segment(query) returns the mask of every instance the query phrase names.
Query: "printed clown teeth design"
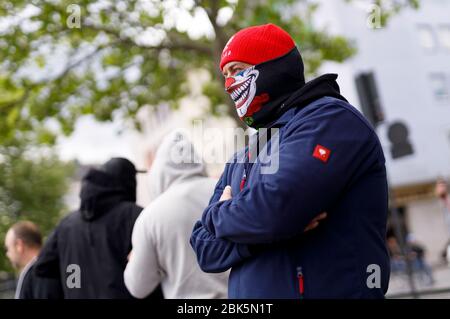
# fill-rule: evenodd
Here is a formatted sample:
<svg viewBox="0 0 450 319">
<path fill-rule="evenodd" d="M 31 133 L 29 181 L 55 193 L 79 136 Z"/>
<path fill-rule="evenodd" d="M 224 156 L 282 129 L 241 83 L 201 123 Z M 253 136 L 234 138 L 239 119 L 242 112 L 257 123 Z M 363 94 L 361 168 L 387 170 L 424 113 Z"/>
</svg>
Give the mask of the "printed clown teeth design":
<svg viewBox="0 0 450 319">
<path fill-rule="evenodd" d="M 252 67 L 250 68 L 246 69 L 234 77 L 234 82 L 227 88 L 227 92 L 229 93 L 235 104 L 239 117 L 243 117 L 247 112 L 249 106 L 253 100 L 256 92 L 256 80 L 260 72 Z"/>
<path fill-rule="evenodd" d="M 249 92 L 247 90 L 252 80 L 252 78 L 249 78 L 236 89 L 235 89 L 231 95 L 231 96 L 235 103 L 239 103 L 242 99 L 246 98 Z"/>
</svg>

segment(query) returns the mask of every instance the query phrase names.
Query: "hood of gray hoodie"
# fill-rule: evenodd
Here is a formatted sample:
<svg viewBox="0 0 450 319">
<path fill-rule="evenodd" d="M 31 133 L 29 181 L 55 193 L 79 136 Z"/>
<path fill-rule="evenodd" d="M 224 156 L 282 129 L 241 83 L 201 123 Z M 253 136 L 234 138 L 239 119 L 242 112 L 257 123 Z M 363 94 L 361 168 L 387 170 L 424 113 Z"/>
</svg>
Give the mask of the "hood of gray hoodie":
<svg viewBox="0 0 450 319">
<path fill-rule="evenodd" d="M 207 176 L 205 164 L 195 151 L 193 145 L 184 134 L 177 132 L 172 132 L 166 137 L 158 148 L 151 168 L 148 174 L 150 193 L 150 200 L 152 201 L 171 187 L 181 182 L 185 182 L 197 178 Z"/>
</svg>

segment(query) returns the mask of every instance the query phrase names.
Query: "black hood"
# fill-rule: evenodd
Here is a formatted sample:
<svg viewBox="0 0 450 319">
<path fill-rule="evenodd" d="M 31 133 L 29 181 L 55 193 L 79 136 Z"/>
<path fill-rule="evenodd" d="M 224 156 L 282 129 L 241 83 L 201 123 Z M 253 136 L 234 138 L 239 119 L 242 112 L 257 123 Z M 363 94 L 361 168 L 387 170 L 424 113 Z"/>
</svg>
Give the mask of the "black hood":
<svg viewBox="0 0 450 319">
<path fill-rule="evenodd" d="M 286 111 L 293 107 L 302 108 L 321 98 L 326 96 L 331 97 L 337 98 L 347 102 L 347 101 L 340 93 L 340 89 L 338 84 L 336 80 L 338 76 L 337 74 L 325 74 L 321 76 L 308 82 L 303 86 L 292 94 L 281 106 L 280 111 L 277 118 L 278 118 Z"/>
<path fill-rule="evenodd" d="M 136 170 L 133 164 L 128 160 L 121 158 L 113 158 L 97 169 L 90 169 L 83 178 L 82 182 L 82 186 L 80 194 L 81 201 L 80 210 L 83 219 L 90 221 L 97 218 L 110 210 L 119 203 L 125 201 L 136 202 Z"/>
<path fill-rule="evenodd" d="M 257 64 L 227 78 L 225 82 L 226 90 L 230 95 L 235 104 L 238 115 L 248 126 L 258 129 L 264 127 L 276 117 L 280 107 L 284 101 L 290 97 L 292 93 L 305 85 L 304 72 L 304 67 L 301 55 L 297 48 L 295 47 L 284 55 L 274 59 Z"/>
<path fill-rule="evenodd" d="M 269 128 L 274 128 L 283 126 L 285 124 L 278 120 L 287 111 L 292 108 L 302 108 L 323 97 L 333 97 L 347 102 L 347 100 L 341 95 L 338 83 L 336 82 L 337 74 L 326 74 L 310 81 L 292 93 L 279 108 L 279 110 L 276 114 L 276 119 L 266 126 Z M 250 161 L 254 161 L 255 157 L 264 146 L 267 141 L 271 139 L 271 131 L 267 130 L 263 134 L 268 136 L 262 139 L 260 137 L 256 139 L 256 143 L 250 145 L 250 154 L 254 154 Z"/>
</svg>

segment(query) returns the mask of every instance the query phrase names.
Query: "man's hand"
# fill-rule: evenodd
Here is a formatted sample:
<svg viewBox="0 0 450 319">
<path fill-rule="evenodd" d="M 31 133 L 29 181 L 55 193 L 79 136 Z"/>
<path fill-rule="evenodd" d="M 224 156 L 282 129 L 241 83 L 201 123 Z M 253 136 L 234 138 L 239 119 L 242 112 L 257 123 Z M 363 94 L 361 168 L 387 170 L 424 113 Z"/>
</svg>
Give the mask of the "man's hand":
<svg viewBox="0 0 450 319">
<path fill-rule="evenodd" d="M 445 200 L 446 199 L 448 195 L 447 186 L 446 182 L 443 180 L 438 180 L 436 184 L 435 192 L 436 196 L 443 200 Z"/>
<path fill-rule="evenodd" d="M 230 187 L 229 185 L 225 187 L 221 196 L 219 200 L 219 202 L 231 199 L 232 197 L 232 192 L 231 185 Z"/>
<path fill-rule="evenodd" d="M 319 222 L 327 217 L 327 213 L 325 211 L 314 218 L 304 230 L 304 232 L 310 231 L 311 230 L 315 228 L 319 225 Z"/>
</svg>

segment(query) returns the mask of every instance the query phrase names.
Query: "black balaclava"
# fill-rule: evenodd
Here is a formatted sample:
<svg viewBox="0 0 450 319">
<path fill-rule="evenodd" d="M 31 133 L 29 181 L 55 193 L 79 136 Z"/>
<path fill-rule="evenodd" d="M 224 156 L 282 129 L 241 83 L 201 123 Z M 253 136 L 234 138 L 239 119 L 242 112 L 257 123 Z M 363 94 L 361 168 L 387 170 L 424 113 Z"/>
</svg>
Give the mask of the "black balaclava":
<svg viewBox="0 0 450 319">
<path fill-rule="evenodd" d="M 304 66 L 299 50 L 295 47 L 286 54 L 277 58 L 255 65 L 227 78 L 225 84 L 225 89 L 235 103 L 238 116 L 249 126 L 257 129 L 265 127 L 279 117 L 282 104 L 296 91 L 305 86 L 304 71 Z"/>
</svg>

